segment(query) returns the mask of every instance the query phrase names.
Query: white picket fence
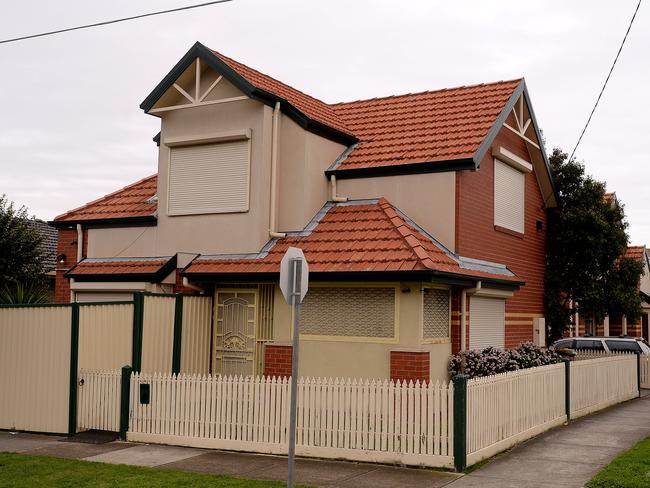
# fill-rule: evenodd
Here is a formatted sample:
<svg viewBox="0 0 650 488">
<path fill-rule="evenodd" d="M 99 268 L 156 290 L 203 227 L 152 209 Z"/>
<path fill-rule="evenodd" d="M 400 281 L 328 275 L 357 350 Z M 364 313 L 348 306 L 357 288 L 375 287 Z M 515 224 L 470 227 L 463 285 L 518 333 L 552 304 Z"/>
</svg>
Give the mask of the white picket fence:
<svg viewBox="0 0 650 488">
<path fill-rule="evenodd" d="M 305 456 L 440 467 L 453 467 L 453 385 L 445 383 L 428 384 L 382 381 L 303 378 L 298 381 L 298 398 L 296 454 Z M 288 379 L 256 377 L 196 375 L 146 374 L 133 373 L 131 380 L 131 397 L 128 439 L 134 441 L 281 454 L 287 453 L 290 384 Z M 139 400 L 140 385 L 150 384 L 150 403 L 142 404 Z"/>
<path fill-rule="evenodd" d="M 468 380 L 467 392 L 467 464 L 471 465 L 506 449 L 515 444 L 565 422 L 565 364 L 556 364 Z"/>
<path fill-rule="evenodd" d="M 641 388 L 650 389 L 650 355 L 640 355 L 640 376 Z"/>
<path fill-rule="evenodd" d="M 590 356 L 580 355 L 581 360 L 573 361 L 570 368 L 571 379 L 570 406 L 571 418 L 576 418 L 633 398 L 638 397 L 637 358 L 635 354 L 622 354 L 603 356 L 595 356 L 591 359 L 582 359 Z"/>
<path fill-rule="evenodd" d="M 93 429 L 111 431 L 118 431 L 120 418 L 120 400 L 121 370 L 81 370 L 79 374 L 77 425 L 77 430 L 81 431 Z"/>
</svg>

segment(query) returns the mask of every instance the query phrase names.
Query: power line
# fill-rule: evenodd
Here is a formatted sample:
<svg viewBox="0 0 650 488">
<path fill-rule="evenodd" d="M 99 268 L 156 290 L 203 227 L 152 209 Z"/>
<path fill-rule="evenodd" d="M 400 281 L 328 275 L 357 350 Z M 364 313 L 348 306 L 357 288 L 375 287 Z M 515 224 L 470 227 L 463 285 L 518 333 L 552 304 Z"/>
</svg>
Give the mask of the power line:
<svg viewBox="0 0 650 488">
<path fill-rule="evenodd" d="M 208 2 L 171 9 L 147 13 L 129 17 L 122 18 L 63 29 L 36 34 L 28 35 L 10 39 L 0 40 L 0 44 L 4 44 L 14 42 L 40 37 L 48 36 L 67 32 L 95 27 L 133 20 L 153 16 L 198 8 L 231 1 L 233 0 L 217 0 Z"/>
<path fill-rule="evenodd" d="M 636 16 L 642 1 L 643 0 L 639 0 L 633 15 L 628 26 L 627 30 L 623 39 L 607 76 L 601 90 L 593 107 L 586 123 L 574 148 L 569 159 L 570 160 L 572 159 L 583 137 L 595 111 L 611 76 L 618 59 L 621 53 Z"/>
</svg>

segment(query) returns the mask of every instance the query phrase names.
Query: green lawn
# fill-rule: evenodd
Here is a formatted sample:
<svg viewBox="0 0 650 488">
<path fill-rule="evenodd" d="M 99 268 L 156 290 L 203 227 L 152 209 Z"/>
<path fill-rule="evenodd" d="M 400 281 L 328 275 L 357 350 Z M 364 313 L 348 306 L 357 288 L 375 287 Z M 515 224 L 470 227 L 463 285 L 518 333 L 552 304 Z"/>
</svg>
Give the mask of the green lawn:
<svg viewBox="0 0 650 488">
<path fill-rule="evenodd" d="M 134 466 L 105 464 L 85 461 L 7 453 L 0 453 L 0 486 L 5 487 L 140 487 L 177 487 L 260 488 L 286 486 L 286 483 L 275 481 L 261 481 L 206 474 L 201 474 Z"/>
<path fill-rule="evenodd" d="M 650 476 L 647 475 L 650 471 L 650 437 L 648 437 L 620 455 L 604 468 L 593 478 L 585 485 L 589 488 L 650 488 Z"/>
</svg>

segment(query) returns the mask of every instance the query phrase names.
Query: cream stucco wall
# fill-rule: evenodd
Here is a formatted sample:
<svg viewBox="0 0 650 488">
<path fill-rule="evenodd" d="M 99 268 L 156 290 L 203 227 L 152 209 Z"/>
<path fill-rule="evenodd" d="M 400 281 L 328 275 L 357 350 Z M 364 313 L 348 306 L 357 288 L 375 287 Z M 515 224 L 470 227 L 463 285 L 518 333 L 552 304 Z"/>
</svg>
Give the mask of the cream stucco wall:
<svg viewBox="0 0 650 488">
<path fill-rule="evenodd" d="M 324 173 L 346 148 L 346 146 L 326 139 L 304 130 L 286 115 L 281 115 L 279 129 L 278 174 L 278 217 L 277 222 L 279 231 L 289 231 L 302 230 L 305 226 L 328 200 L 329 196 L 329 182 Z"/>
<path fill-rule="evenodd" d="M 451 250 L 455 250 L 455 172 L 410 175 L 386 176 L 369 178 L 337 179 L 338 195 L 354 199 L 375 198 L 384 197 L 392 204 L 401 210 L 416 223 L 421 226 L 443 244 Z"/>
<path fill-rule="evenodd" d="M 304 376 L 374 378 L 382 379 L 390 377 L 390 351 L 430 351 L 431 381 L 447 380 L 447 364 L 451 349 L 451 343 L 425 344 L 422 340 L 422 304 L 421 283 L 400 283 L 399 290 L 409 289 L 410 292 L 399 291 L 399 341 L 395 343 L 352 342 L 319 340 L 300 340 L 299 375 Z M 278 287 L 276 287 L 273 324 L 274 330 L 274 344 L 291 344 L 292 317 L 291 308 L 285 301 Z"/>
<path fill-rule="evenodd" d="M 153 256 L 172 255 L 178 252 L 210 254 L 225 253 L 258 252 L 268 240 L 269 218 L 272 108 L 251 99 L 179 109 L 161 113 L 161 142 L 159 150 L 158 177 L 158 221 L 156 227 L 142 227 L 99 229 L 91 229 L 89 233 L 88 252 L 89 257 L 137 256 Z M 211 136 L 230 131 L 249 130 L 251 135 L 250 184 L 250 204 L 248 212 L 195 215 L 169 216 L 167 210 L 170 148 L 165 144 L 166 140 L 190 139 Z"/>
</svg>

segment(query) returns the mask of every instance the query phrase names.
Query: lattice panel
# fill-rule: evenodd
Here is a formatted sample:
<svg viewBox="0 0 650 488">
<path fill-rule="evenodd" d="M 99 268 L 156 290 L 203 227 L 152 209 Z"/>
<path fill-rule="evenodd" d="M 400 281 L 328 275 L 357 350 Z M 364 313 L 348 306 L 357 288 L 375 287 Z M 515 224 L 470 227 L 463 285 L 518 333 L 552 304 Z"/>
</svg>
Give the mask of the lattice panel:
<svg viewBox="0 0 650 488">
<path fill-rule="evenodd" d="M 425 289 L 423 299 L 423 339 L 445 338 L 449 337 L 450 311 L 450 295 L 448 290 L 436 289 Z"/>
<path fill-rule="evenodd" d="M 392 338 L 395 332 L 395 289 L 390 287 L 371 287 L 367 288 L 345 287 L 314 287 L 309 289 L 302 306 L 301 319 L 301 334 L 308 335 Z"/>
</svg>

